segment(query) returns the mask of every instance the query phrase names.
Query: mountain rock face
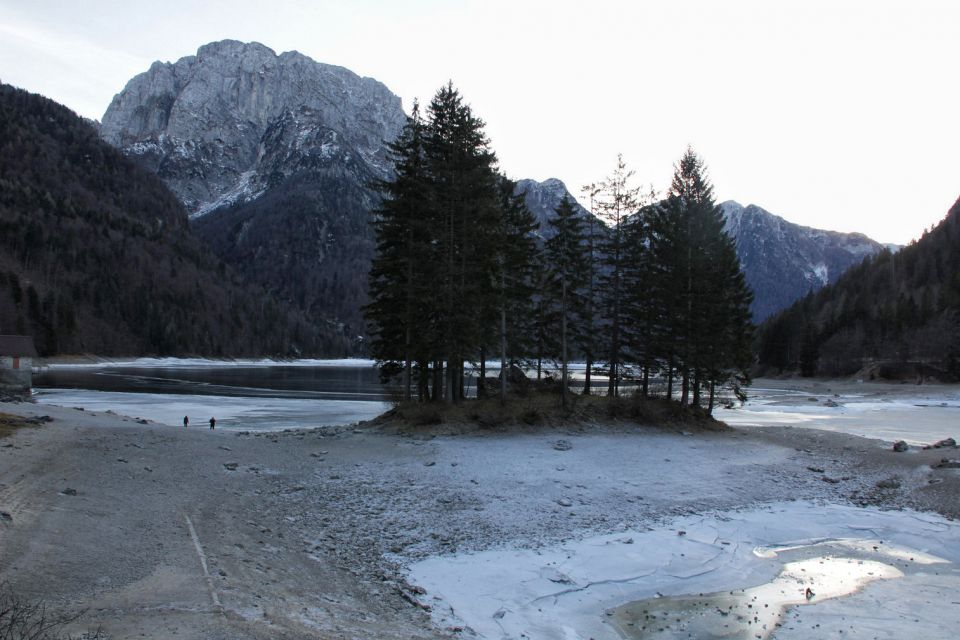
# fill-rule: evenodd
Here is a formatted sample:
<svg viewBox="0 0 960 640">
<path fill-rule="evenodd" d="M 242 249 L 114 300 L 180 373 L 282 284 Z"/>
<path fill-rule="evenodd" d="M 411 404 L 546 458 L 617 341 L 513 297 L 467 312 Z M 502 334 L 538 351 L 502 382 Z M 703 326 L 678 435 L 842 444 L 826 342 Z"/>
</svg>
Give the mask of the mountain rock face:
<svg viewBox="0 0 960 640">
<path fill-rule="evenodd" d="M 516 185 L 515 194 L 523 194 L 525 204 L 536 219 L 539 225 L 541 235 L 548 238 L 551 234 L 549 221 L 555 218 L 555 212 L 564 197 L 568 197 L 573 201 L 575 210 L 582 216 L 589 219 L 592 215 L 587 209 L 580 205 L 561 180 L 555 178 L 551 178 L 540 182 L 530 179 L 519 180 Z"/>
<path fill-rule="evenodd" d="M 725 220 L 725 230 L 735 241 L 737 253 L 748 284 L 754 292 L 755 298 L 751 309 L 756 323 L 761 321 L 807 294 L 837 281 L 845 271 L 887 247 L 859 233 L 843 233 L 810 228 L 791 223 L 755 205 L 743 206 L 733 201 L 720 204 Z"/>
<path fill-rule="evenodd" d="M 297 52 L 277 54 L 261 44 L 224 41 L 202 46 L 196 54 L 172 63 L 154 63 L 148 71 L 135 77 L 113 101 L 102 119 L 101 136 L 161 177 L 180 198 L 190 214 L 193 227 L 222 259 L 247 277 L 308 312 L 313 317 L 331 322 L 347 335 L 365 334 L 360 308 L 366 301 L 366 279 L 375 244 L 368 220 L 379 199 L 371 184 L 390 175 L 386 145 L 397 137 L 406 121 L 400 99 L 376 80 L 360 77 L 345 68 L 318 63 Z"/>
<path fill-rule="evenodd" d="M 345 68 L 318 63 L 297 52 L 275 53 L 264 45 L 227 40 L 202 46 L 195 56 L 184 57 L 174 63 L 155 62 L 148 71 L 133 78 L 111 103 L 101 121 L 101 137 L 158 174 L 181 199 L 191 216 L 198 216 L 224 206 L 253 200 L 294 173 L 327 163 L 334 157 L 366 166 L 376 174 L 385 175 L 388 170 L 385 143 L 396 139 L 405 121 L 400 99 L 376 80 L 360 77 Z"/>
</svg>

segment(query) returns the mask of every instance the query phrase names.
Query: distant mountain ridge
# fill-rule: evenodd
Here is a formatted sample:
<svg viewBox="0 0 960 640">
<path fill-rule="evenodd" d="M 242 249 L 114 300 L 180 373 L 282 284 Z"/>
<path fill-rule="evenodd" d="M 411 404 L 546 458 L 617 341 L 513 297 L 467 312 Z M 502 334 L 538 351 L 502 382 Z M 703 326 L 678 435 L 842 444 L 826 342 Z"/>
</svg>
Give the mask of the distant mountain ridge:
<svg viewBox="0 0 960 640">
<path fill-rule="evenodd" d="M 385 144 L 396 138 L 405 122 L 400 99 L 375 79 L 363 78 L 342 67 L 319 63 L 295 51 L 278 54 L 262 44 L 226 40 L 201 46 L 196 55 L 183 57 L 174 63 L 155 62 L 149 70 L 134 77 L 110 104 L 101 122 L 101 137 L 158 174 L 177 193 L 192 216 L 252 200 L 297 172 L 334 158 L 345 163 L 362 164 L 382 178 L 389 173 Z"/>
<path fill-rule="evenodd" d="M 748 284 L 754 292 L 756 298 L 751 308 L 755 321 L 761 321 L 810 292 L 837 281 L 845 271 L 888 247 L 877 242 L 860 233 L 844 233 L 811 228 L 792 223 L 755 205 L 743 206 L 734 201 L 727 201 L 720 204 L 725 220 L 725 230 L 735 241 L 738 256 Z"/>
</svg>

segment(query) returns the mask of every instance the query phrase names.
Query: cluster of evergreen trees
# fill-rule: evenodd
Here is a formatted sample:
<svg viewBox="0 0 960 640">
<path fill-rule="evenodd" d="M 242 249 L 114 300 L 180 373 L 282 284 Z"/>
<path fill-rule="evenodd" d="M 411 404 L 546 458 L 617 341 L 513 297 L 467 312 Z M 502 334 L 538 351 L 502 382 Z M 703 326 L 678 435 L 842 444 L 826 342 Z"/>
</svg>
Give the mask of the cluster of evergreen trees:
<svg viewBox="0 0 960 640">
<path fill-rule="evenodd" d="M 422 117 L 417 107 L 399 139 L 391 147 L 396 169 L 395 178 L 380 185 L 385 199 L 373 220 L 378 248 L 370 273 L 371 303 L 364 309 L 373 333 L 372 351 L 386 375 L 401 377 L 405 397 L 426 400 L 457 402 L 464 398 L 465 363 L 479 362 L 478 394 L 485 395 L 485 361 L 498 355 L 502 372 L 513 364 L 560 362 L 562 399 L 567 402 L 569 358 L 582 356 L 588 364 L 584 393 L 591 393 L 590 376 L 598 363 L 605 363 L 609 396 L 619 395 L 621 382 L 628 377 L 641 379 L 640 393 L 649 394 L 651 377 L 665 378 L 671 398 L 677 378 L 681 402 L 700 404 L 702 390 L 708 390 L 711 409 L 716 386 L 728 384 L 739 392 L 751 363 L 750 293 L 741 274 L 733 243 L 723 232 L 723 223 L 701 160 L 689 149 L 678 166 L 666 199 L 641 198 L 622 159 L 609 179 L 585 189 L 600 220 L 578 213 L 572 201 L 564 200 L 542 233 L 511 181 L 499 174 L 482 124 L 450 83 L 436 94 Z M 505 397 L 508 376 L 500 375 L 500 396 Z"/>
</svg>

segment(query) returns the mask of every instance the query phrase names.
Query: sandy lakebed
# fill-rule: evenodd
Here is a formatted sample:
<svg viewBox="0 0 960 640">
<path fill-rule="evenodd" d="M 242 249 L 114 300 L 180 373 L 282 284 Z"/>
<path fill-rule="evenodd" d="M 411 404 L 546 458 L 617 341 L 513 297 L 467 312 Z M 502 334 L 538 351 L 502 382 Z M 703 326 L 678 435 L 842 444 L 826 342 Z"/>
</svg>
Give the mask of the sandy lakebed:
<svg viewBox="0 0 960 640">
<path fill-rule="evenodd" d="M 786 425 L 707 432 L 601 425 L 448 435 L 390 433 L 367 424 L 267 432 L 246 432 L 145 424 L 121 415 L 29 403 L 4 403 L 0 413 L 53 418 L 0 440 L 0 581 L 22 598 L 45 601 L 51 611 L 87 611 L 68 632 L 100 627 L 109 638 L 659 638 L 955 637 L 960 621 L 960 470 L 935 466 L 960 456 L 956 449 L 892 451 L 889 441 Z M 823 405 L 839 387 L 819 383 L 803 397 L 769 399 L 806 408 Z M 898 389 L 876 386 L 866 392 L 897 398 Z M 935 398 L 956 398 L 957 387 L 942 387 Z"/>
</svg>

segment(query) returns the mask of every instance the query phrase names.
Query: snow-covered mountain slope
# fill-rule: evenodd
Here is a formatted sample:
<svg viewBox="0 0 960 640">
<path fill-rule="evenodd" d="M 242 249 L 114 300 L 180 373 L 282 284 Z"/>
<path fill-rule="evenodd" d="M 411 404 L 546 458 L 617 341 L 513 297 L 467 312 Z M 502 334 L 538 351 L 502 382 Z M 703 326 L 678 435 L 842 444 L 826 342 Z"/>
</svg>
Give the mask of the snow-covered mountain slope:
<svg viewBox="0 0 960 640">
<path fill-rule="evenodd" d="M 278 54 L 262 44 L 226 40 L 202 46 L 194 56 L 187 56 L 174 63 L 155 62 L 149 70 L 133 78 L 113 100 L 104 115 L 100 130 L 103 138 L 160 175 L 185 204 L 191 216 L 199 216 L 221 207 L 253 200 L 294 173 L 324 164 L 334 155 L 347 162 L 366 164 L 373 173 L 384 175 L 389 171 L 384 144 L 396 138 L 405 121 L 400 99 L 375 79 L 363 78 L 342 67 L 318 63 L 296 51 Z"/>
<path fill-rule="evenodd" d="M 755 321 L 759 322 L 807 294 L 837 280 L 841 274 L 867 257 L 889 247 L 858 233 L 845 233 L 815 229 L 791 223 L 755 205 L 743 206 L 733 200 L 720 204 L 725 220 L 725 230 L 735 241 L 737 253 L 748 284 L 754 292 L 755 298 L 752 308 Z"/>
</svg>

